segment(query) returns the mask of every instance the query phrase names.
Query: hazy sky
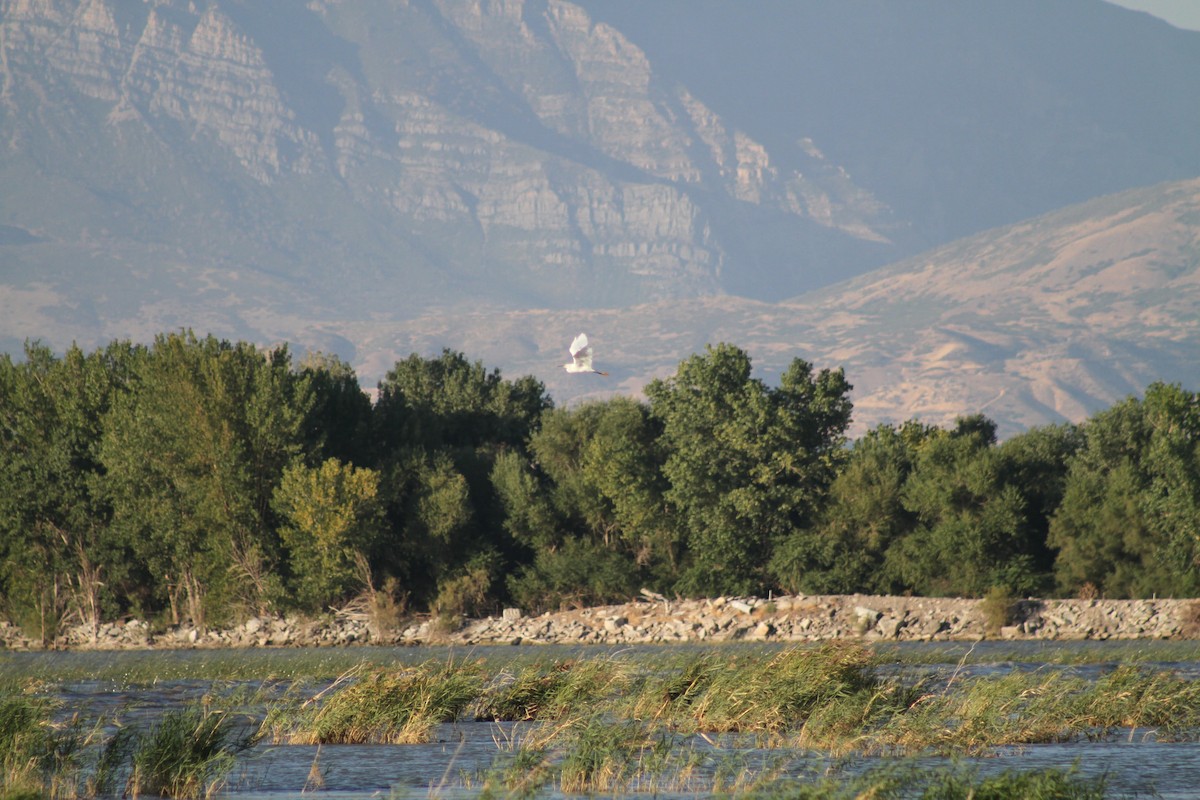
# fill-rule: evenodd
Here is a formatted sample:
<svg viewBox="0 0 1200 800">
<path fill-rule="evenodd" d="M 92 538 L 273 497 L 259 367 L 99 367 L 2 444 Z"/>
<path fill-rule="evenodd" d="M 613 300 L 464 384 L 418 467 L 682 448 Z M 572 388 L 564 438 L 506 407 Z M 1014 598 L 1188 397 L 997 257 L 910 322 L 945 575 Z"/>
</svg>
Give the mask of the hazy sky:
<svg viewBox="0 0 1200 800">
<path fill-rule="evenodd" d="M 1149 12 L 1167 21 L 1176 27 L 1196 30 L 1200 30 L 1200 0 L 1109 0 L 1109 2 L 1128 8 Z"/>
</svg>

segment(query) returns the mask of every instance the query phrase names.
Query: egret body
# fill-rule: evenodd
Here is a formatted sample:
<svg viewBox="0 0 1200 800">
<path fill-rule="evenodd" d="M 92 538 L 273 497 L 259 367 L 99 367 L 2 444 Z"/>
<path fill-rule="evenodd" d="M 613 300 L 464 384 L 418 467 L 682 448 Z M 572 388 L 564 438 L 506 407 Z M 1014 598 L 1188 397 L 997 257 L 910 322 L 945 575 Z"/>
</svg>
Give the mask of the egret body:
<svg viewBox="0 0 1200 800">
<path fill-rule="evenodd" d="M 569 348 L 569 352 L 572 359 L 570 363 L 564 364 L 563 368 L 570 373 L 593 373 L 605 376 L 609 374 L 593 368 L 593 353 L 586 334 L 580 333 L 572 342 Z"/>
</svg>

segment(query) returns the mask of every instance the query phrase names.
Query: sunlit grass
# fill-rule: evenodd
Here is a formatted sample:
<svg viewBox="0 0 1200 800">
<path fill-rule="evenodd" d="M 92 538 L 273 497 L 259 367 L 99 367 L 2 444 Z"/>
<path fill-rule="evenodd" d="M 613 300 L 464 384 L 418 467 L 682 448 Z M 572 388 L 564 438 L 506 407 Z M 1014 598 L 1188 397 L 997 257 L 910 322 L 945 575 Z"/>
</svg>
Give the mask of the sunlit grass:
<svg viewBox="0 0 1200 800">
<path fill-rule="evenodd" d="M 274 740 L 298 744 L 361 744 L 368 743 L 407 744 L 427 741 L 437 724 L 456 720 L 470 702 L 478 698 L 484 688 L 479 664 L 450 660 L 445 662 L 428 662 L 419 666 L 397 670 L 376 669 L 353 676 L 342 685 L 332 687 L 322 696 L 306 701 L 291 715 L 280 716 L 270 722 Z"/>
<path fill-rule="evenodd" d="M 237 754 L 251 747 L 255 741 L 253 729 L 243 720 L 221 711 L 195 706 L 165 712 L 147 731 L 133 737 L 131 745 L 131 772 L 125 792 L 130 796 L 151 795 L 189 800 L 210 797 L 221 788 L 227 775 L 234 766 Z"/>
<path fill-rule="evenodd" d="M 632 715 L 656 719 L 676 729 L 721 733 L 734 732 L 775 733 L 802 728 L 817 714 L 823 718 L 822 727 L 837 727 L 828 717 L 829 708 L 853 709 L 859 723 L 904 699 L 899 684 L 886 684 L 876 675 L 876 658 L 864 646 L 834 642 L 814 647 L 793 647 L 764 658 L 749 654 L 725 660 L 711 653 L 699 655 L 671 670 L 659 670 L 642 683 L 632 702 Z"/>
<path fill-rule="evenodd" d="M 503 670 L 488 681 L 487 687 L 475 705 L 474 717 L 478 720 L 524 721 L 538 719 L 557 719 L 569 713 L 609 702 L 629 684 L 635 667 L 629 663 L 610 658 L 599 657 L 590 659 L 541 660 Z"/>
<path fill-rule="evenodd" d="M 467 782 L 493 796 L 530 796 L 546 791 L 599 795 L 689 793 L 776 797 L 1002 797 L 1094 797 L 1094 784 L 1067 772 L 988 775 L 940 772 L 918 791 L 905 770 L 797 779 L 796 759 L 903 764 L 911 757 L 981 757 L 1034 744 L 1133 736 L 1161 740 L 1200 740 L 1200 681 L 1149 661 L 1023 667 L 1006 664 L 991 672 L 970 668 L 971 649 L 949 651 L 926 671 L 920 663 L 897 669 L 896 652 L 847 641 L 813 645 L 576 652 L 522 650 L 517 658 L 463 656 L 449 651 L 435 659 L 363 658 L 359 649 L 322 661 L 319 653 L 303 653 L 282 670 L 279 651 L 263 662 L 273 679 L 229 677 L 229 661 L 200 659 L 200 668 L 217 674 L 194 703 L 147 721 L 71 719 L 49 700 L 54 688 L 46 672 L 24 681 L 19 692 L 0 693 L 0 800 L 28 794 L 59 800 L 118 794 L 202 797 L 216 791 L 237 754 L 261 736 L 283 744 L 404 744 L 430 741 L 441 724 L 496 720 L 497 761 Z M 198 661 L 191 662 L 187 678 L 195 679 Z M 825 794 L 805 794 L 818 785 Z"/>
</svg>

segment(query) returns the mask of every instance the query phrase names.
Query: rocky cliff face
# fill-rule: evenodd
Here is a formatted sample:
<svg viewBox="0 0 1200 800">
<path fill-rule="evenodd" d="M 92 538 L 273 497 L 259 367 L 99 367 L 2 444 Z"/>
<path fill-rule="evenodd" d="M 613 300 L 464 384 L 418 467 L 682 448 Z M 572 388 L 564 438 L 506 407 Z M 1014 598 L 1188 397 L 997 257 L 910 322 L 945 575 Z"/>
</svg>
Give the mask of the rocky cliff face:
<svg viewBox="0 0 1200 800">
<path fill-rule="evenodd" d="M 713 218 L 761 211 L 814 222 L 854 240 L 883 240 L 869 222 L 882 206 L 837 173 L 807 177 L 778 170 L 766 149 L 679 86 L 662 86 L 644 52 L 570 2 L 431 0 L 392 4 L 320 2 L 265 11 L 230 0 L 201 4 L 171 0 L 133 5 L 112 0 L 24 0 L 3 6 L 2 38 L 8 172 L 42 170 L 41 181 L 24 189 L 46 205 L 39 212 L 13 198 L 5 209 L 14 226 L 73 246 L 83 227 L 135 249 L 144 244 L 148 205 L 167 227 L 210 226 L 212 237 L 193 237 L 186 258 L 190 266 L 238 263 L 288 280 L 328 285 L 328 262 L 341 260 L 341 286 L 399 278 L 422 292 L 421 302 L 454 302 L 472 282 L 472 296 L 553 304 L 606 304 L 717 293 L 738 244 L 717 231 Z M 26 147 L 49 128 L 64 140 L 87 140 L 75 169 L 59 172 L 50 143 Z M 86 194 L 96 202 L 85 214 L 63 217 L 60 196 Z M 125 267 L 158 271 L 158 254 L 145 253 Z M 396 290 L 376 285 L 368 294 L 398 299 Z"/>
<path fill-rule="evenodd" d="M 861 422 L 985 411 L 1007 419 L 1008 428 L 1081 415 L 1157 378 L 1192 374 L 1195 216 L 1180 210 L 1169 231 L 1131 249 L 1130 224 L 1102 215 L 1052 241 L 1026 222 L 992 239 L 947 241 L 1120 189 L 1194 178 L 1200 168 L 1200 107 L 1191 101 L 1200 78 L 1200 38 L 1095 0 L 966 4 L 765 0 L 749 15 L 736 3 L 621 0 L 321 0 L 276 5 L 236 0 L 0 0 L 0 350 L 18 354 L 25 338 L 89 347 L 187 326 L 224 337 L 332 351 L 352 362 L 369 385 L 402 356 L 452 346 L 510 373 L 534 372 L 564 401 L 598 394 L 595 384 L 559 384 L 563 342 L 583 327 L 597 331 L 619 392 L 632 393 L 711 341 L 729 340 L 747 348 L 769 376 L 793 356 L 848 369 Z M 823 295 L 813 291 L 934 247 L 918 260 Z M 987 273 L 976 259 L 1028 268 Z"/>
</svg>

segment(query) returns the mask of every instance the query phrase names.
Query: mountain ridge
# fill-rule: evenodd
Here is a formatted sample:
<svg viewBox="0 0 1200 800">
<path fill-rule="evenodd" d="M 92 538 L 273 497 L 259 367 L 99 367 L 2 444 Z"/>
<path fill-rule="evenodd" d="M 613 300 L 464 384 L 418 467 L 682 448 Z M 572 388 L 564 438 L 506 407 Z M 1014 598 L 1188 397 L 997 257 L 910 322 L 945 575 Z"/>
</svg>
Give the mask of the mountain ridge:
<svg viewBox="0 0 1200 800">
<path fill-rule="evenodd" d="M 915 408 L 945 416 L 954 369 L 1014 370 L 1019 385 L 1039 385 L 1016 401 L 989 377 L 1006 423 L 1071 415 L 1150 375 L 1176 376 L 1190 360 L 1182 289 L 1169 281 L 1139 291 L 1139 270 L 1159 268 L 1135 257 L 1086 279 L 1095 297 L 1072 293 L 1074 306 L 1044 304 L 1027 334 L 941 316 L 916 349 L 889 366 L 880 342 L 903 335 L 876 320 L 862 330 L 825 323 L 863 308 L 821 309 L 822 291 L 873 271 L 936 250 L 1096 194 L 1200 175 L 1200 105 L 1200 37 L 1096 0 L 954 6 L 926 0 L 900 5 L 870 0 L 859 9 L 817 2 L 765 2 L 749 15 L 724 2 L 638 4 L 558 0 L 314 1 L 269 11 L 249 1 L 7 0 L 0 9 L 0 177 L 11 190 L 0 194 L 0 348 L 17 354 L 26 338 L 87 346 L 187 327 L 225 337 L 330 351 L 352 362 L 368 384 L 386 372 L 388 357 L 452 346 L 505 369 L 535 369 L 591 319 L 623 336 L 645 317 L 646 341 L 614 339 L 622 390 L 631 393 L 718 334 L 747 347 L 769 376 L 784 352 L 863 369 L 863 387 L 896 379 L 921 357 L 892 395 L 862 390 L 862 418 L 883 419 Z M 1073 346 L 1047 350 L 1078 378 L 1033 380 L 1033 367 L 1013 354 L 1049 348 L 1051 323 L 1064 325 Z M 922 321 L 924 294 L 906 291 L 909 304 L 878 311 Z M 1117 339 L 1098 303 L 1115 292 L 1122 329 Z M 1078 309 L 1089 309 L 1104 345 L 1088 343 Z M 552 372 L 543 379 L 568 403 L 579 395 Z M 1124 355 L 1103 376 L 1104 346 Z M 482 331 L 456 330 L 464 319 Z"/>
</svg>

